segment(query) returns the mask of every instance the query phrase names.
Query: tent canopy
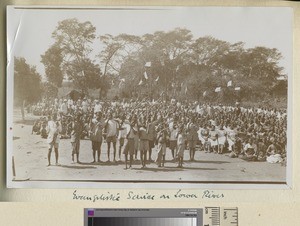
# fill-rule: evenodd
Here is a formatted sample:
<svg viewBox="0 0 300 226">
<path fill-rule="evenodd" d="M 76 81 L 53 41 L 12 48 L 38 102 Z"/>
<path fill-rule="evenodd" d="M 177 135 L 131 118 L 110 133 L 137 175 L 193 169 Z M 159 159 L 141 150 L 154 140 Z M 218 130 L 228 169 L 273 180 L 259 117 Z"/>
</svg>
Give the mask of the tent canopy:
<svg viewBox="0 0 300 226">
<path fill-rule="evenodd" d="M 81 98 L 82 99 L 84 98 L 85 94 L 82 93 L 77 90 L 74 89 L 70 91 L 64 96 L 67 97 L 75 101 Z"/>
</svg>

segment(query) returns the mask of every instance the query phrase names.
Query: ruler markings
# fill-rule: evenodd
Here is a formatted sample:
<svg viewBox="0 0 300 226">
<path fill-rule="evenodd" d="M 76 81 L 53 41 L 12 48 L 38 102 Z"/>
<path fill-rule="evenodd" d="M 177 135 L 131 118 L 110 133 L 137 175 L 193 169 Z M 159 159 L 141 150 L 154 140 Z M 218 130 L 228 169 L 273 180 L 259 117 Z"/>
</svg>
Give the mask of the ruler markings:
<svg viewBox="0 0 300 226">
<path fill-rule="evenodd" d="M 238 208 L 230 208 L 212 207 L 205 207 L 205 211 L 203 215 L 203 222 L 205 226 L 238 226 Z"/>
</svg>

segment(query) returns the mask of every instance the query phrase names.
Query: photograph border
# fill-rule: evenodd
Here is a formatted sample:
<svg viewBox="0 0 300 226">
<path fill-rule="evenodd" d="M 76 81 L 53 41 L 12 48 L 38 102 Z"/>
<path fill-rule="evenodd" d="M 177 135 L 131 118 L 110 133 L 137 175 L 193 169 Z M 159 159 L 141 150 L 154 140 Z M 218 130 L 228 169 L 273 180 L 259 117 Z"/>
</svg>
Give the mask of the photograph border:
<svg viewBox="0 0 300 226">
<path fill-rule="evenodd" d="M 118 181 L 96 180 L 98 181 L 89 180 L 85 181 L 75 180 L 51 181 L 47 180 L 35 181 L 25 181 L 25 184 L 21 181 L 13 181 L 12 172 L 13 122 L 13 95 L 14 91 L 12 88 L 14 83 L 13 78 L 14 65 L 12 53 L 14 42 L 7 37 L 7 89 L 6 93 L 7 111 L 6 119 L 7 139 L 6 137 L 7 145 L 6 161 L 7 165 L 7 179 L 6 183 L 8 188 L 16 188 L 20 187 L 27 188 L 95 188 L 144 188 L 146 183 L 148 188 L 174 188 L 174 186 L 181 188 L 205 188 L 228 189 L 292 189 L 293 185 L 292 181 L 293 158 L 293 150 L 292 144 L 293 140 L 292 131 L 292 119 L 293 108 L 292 104 L 293 94 L 293 86 L 292 79 L 294 76 L 294 71 L 293 62 L 291 62 L 292 68 L 292 74 L 288 76 L 288 83 L 287 114 L 288 118 L 287 125 L 287 155 L 286 178 L 286 182 L 272 182 L 222 181 L 213 182 L 209 181 L 200 182 L 194 181 L 176 181 L 172 182 L 150 181 L 131 181 L 133 180 Z M 102 7 L 92 6 L 83 7 L 75 6 L 7 6 L 7 16 L 9 16 L 11 8 L 21 8 L 28 9 L 32 8 L 37 9 L 76 9 L 92 9 L 96 10 L 107 9 L 123 9 L 132 8 L 137 10 L 146 8 L 155 9 L 170 8 L 174 9 L 187 8 L 187 6 L 126 6 L 100 6 Z M 294 45 L 293 41 L 294 33 L 292 29 L 291 34 L 291 41 L 292 49 L 294 52 Z M 9 30 L 9 22 L 7 19 L 7 30 Z M 198 6 L 202 8 L 208 6 Z M 210 6 L 213 7 L 221 7 L 219 6 Z M 292 21 L 294 18 L 292 14 Z M 293 52 L 290 54 L 293 56 Z"/>
</svg>

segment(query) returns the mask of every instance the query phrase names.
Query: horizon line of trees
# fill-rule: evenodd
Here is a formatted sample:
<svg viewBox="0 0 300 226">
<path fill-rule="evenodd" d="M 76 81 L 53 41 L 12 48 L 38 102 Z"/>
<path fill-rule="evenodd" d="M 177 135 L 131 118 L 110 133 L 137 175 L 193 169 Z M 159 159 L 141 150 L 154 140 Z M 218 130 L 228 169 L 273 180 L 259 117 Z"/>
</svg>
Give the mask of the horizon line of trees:
<svg viewBox="0 0 300 226">
<path fill-rule="evenodd" d="M 157 31 L 151 34 L 145 34 L 141 36 L 126 34 L 120 34 L 115 36 L 108 34 L 96 36 L 96 27 L 89 21 L 81 22 L 74 18 L 59 21 L 52 35 L 54 42 L 41 56 L 41 61 L 45 68 L 46 83 L 42 83 L 41 76 L 36 72 L 35 67 L 28 64 L 23 57 L 15 58 L 15 99 L 25 99 L 30 102 L 36 101 L 41 95 L 56 96 L 58 89 L 62 86 L 64 78 L 72 81 L 75 87 L 88 95 L 88 89 L 99 89 L 99 97 L 104 97 L 110 92 L 114 92 L 120 97 L 136 97 L 141 95 L 155 97 L 159 97 L 163 91 L 169 97 L 175 96 L 180 99 L 188 98 L 197 100 L 227 102 L 238 100 L 262 101 L 276 97 L 287 98 L 287 76 L 279 65 L 282 54 L 275 48 L 270 48 L 259 46 L 252 48 L 245 48 L 244 42 L 231 43 L 208 36 L 194 38 L 190 30 L 183 28 L 176 28 L 170 31 Z M 234 85 L 241 87 L 241 91 L 237 92 L 226 87 L 227 81 L 232 81 Z M 92 58 L 92 47 L 96 44 L 103 46 L 101 51 Z M 212 90 L 220 86 L 225 87 L 222 92 L 216 93 Z M 145 66 L 146 62 L 151 62 L 151 66 Z M 21 87 L 27 87 L 29 92 Z M 206 91 L 206 95 L 202 94 Z"/>
</svg>

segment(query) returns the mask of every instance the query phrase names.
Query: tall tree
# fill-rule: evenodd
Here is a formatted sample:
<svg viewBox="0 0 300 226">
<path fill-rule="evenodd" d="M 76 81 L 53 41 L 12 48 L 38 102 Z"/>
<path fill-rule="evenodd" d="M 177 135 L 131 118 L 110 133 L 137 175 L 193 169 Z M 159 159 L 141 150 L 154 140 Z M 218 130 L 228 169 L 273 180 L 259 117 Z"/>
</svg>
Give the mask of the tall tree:
<svg viewBox="0 0 300 226">
<path fill-rule="evenodd" d="M 162 89 L 166 90 L 174 81 L 178 81 L 179 75 L 185 75 L 186 73 L 184 65 L 187 64 L 187 55 L 189 54 L 190 46 L 192 42 L 192 35 L 190 31 L 186 29 L 177 28 L 168 32 L 158 31 L 152 34 L 146 34 L 141 37 L 135 52 L 132 52 L 123 62 L 120 72 L 120 76 L 127 78 L 127 81 L 133 81 L 138 85 L 139 81 L 144 80 L 144 83 L 137 87 L 128 84 L 125 89 L 132 93 L 128 88 L 137 89 L 141 91 L 147 90 L 151 93 L 160 93 Z M 151 67 L 145 67 L 145 62 L 151 62 Z M 144 79 L 144 72 L 146 71 L 148 79 Z M 135 79 L 131 79 L 134 75 Z M 159 82 L 155 80 L 159 79 Z"/>
<path fill-rule="evenodd" d="M 142 46 L 141 42 L 140 37 L 126 34 L 122 34 L 115 36 L 107 34 L 99 36 L 99 40 L 104 47 L 98 56 L 100 60 L 102 66 L 103 76 L 110 74 L 119 74 L 122 65 L 127 58 L 131 58 L 140 51 Z"/>
<path fill-rule="evenodd" d="M 244 66 L 243 68 L 244 76 L 247 77 L 251 77 L 253 76 L 257 78 L 266 78 L 272 81 L 275 81 L 277 77 L 281 76 L 282 74 L 283 68 L 278 65 L 279 61 L 282 57 L 282 55 L 276 48 L 256 47 L 255 48 L 251 48 L 246 50 L 241 59 Z"/>
<path fill-rule="evenodd" d="M 160 84 L 164 86 L 176 79 L 180 73 L 179 74 L 179 69 L 187 63 L 187 56 L 189 55 L 190 47 L 192 40 L 192 35 L 190 30 L 179 28 L 177 28 L 168 32 L 160 31 L 156 32 L 152 35 L 147 34 L 143 36 L 143 40 L 146 44 L 143 49 L 143 51 L 140 55 L 147 61 L 153 62 L 153 67 L 152 72 L 154 76 L 160 76 L 161 79 Z M 181 73 L 186 73 L 181 70 Z"/>
<path fill-rule="evenodd" d="M 56 44 L 62 50 L 61 52 L 63 56 L 63 68 L 66 73 L 66 75 L 69 79 L 73 80 L 77 87 L 85 90 L 90 87 L 82 86 L 82 83 L 86 85 L 91 83 L 85 81 L 89 78 L 84 75 L 89 74 L 89 71 L 93 70 L 95 65 L 91 63 L 89 59 L 89 55 L 92 50 L 90 44 L 94 41 L 96 28 L 88 21 L 84 22 L 80 22 L 75 18 L 71 19 L 67 19 L 59 22 L 55 30 L 52 34 L 52 37 L 56 40 Z M 100 73 L 98 75 L 100 78 Z M 91 68 L 88 67 L 91 66 Z"/>
<path fill-rule="evenodd" d="M 50 47 L 44 54 L 45 55 L 41 55 L 41 62 L 44 64 L 46 77 L 49 83 L 50 82 L 53 86 L 57 87 L 61 87 L 63 79 L 63 72 L 62 67 L 63 59 L 62 50 L 56 42 L 55 44 Z"/>
<path fill-rule="evenodd" d="M 21 101 L 25 100 L 29 102 L 33 102 L 39 99 L 42 91 L 41 88 L 41 76 L 36 70 L 35 66 L 30 65 L 26 62 L 25 58 L 20 57 L 22 58 L 15 57 L 14 60 L 14 99 L 17 100 L 21 100 Z"/>
<path fill-rule="evenodd" d="M 224 68 L 221 62 L 224 57 L 229 53 L 230 49 L 230 43 L 228 42 L 217 39 L 210 36 L 204 36 L 206 37 L 201 37 L 195 40 L 195 41 L 192 46 L 191 60 L 194 64 L 199 65 L 204 65 L 210 68 L 210 69 L 213 74 L 220 75 L 224 74 Z"/>
<path fill-rule="evenodd" d="M 71 19 L 67 19 L 59 22 L 55 30 L 52 34 L 52 36 L 63 51 L 64 56 L 68 59 L 80 61 L 82 58 L 86 58 L 91 51 L 90 45 L 95 38 L 95 34 L 96 28 L 88 21 L 80 23 L 75 17 Z"/>
<path fill-rule="evenodd" d="M 40 99 L 42 91 L 41 81 L 41 77 L 40 75 L 36 70 L 35 66 L 30 66 L 32 65 L 27 64 L 25 58 L 21 58 L 15 57 L 14 60 L 14 100 L 15 104 L 21 106 L 22 116 L 23 120 L 24 118 L 24 108 L 25 102 L 31 103 L 36 101 Z"/>
</svg>

